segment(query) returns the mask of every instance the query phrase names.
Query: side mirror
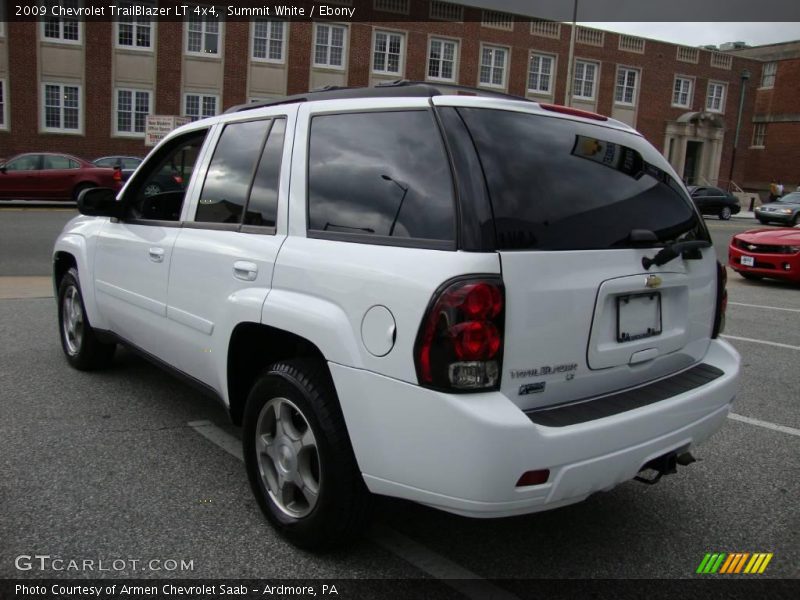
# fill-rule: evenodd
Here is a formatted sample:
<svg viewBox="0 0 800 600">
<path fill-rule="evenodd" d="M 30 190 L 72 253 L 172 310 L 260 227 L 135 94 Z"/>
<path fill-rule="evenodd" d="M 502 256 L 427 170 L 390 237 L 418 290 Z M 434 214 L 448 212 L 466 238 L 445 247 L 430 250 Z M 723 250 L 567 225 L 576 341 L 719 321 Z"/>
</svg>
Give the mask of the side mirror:
<svg viewBox="0 0 800 600">
<path fill-rule="evenodd" d="M 116 192 L 108 188 L 89 188 L 80 192 L 77 203 L 78 209 L 81 214 L 89 216 L 97 216 L 119 218 L 123 217 L 123 203 L 116 201 Z"/>
</svg>

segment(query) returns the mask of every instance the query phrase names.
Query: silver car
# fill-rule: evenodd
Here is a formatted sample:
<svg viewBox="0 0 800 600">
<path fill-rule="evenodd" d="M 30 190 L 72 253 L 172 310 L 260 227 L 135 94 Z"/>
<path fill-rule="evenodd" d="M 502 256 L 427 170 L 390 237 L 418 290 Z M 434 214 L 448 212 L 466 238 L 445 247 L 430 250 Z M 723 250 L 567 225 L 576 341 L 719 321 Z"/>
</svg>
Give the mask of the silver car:
<svg viewBox="0 0 800 600">
<path fill-rule="evenodd" d="M 755 209 L 755 216 L 762 224 L 766 224 L 770 222 L 778 222 L 782 224 L 788 224 L 795 227 L 800 221 L 800 192 L 792 192 L 771 203 L 765 204 Z"/>
</svg>

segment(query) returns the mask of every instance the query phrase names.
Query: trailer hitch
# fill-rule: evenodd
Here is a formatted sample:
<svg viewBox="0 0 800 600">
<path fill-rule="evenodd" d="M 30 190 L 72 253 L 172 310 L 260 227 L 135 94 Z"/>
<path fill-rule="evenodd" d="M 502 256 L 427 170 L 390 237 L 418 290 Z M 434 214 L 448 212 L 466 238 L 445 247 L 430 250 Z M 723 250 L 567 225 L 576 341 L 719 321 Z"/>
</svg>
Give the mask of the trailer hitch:
<svg viewBox="0 0 800 600">
<path fill-rule="evenodd" d="M 649 479 L 639 475 L 635 476 L 633 480 L 649 485 L 655 485 L 664 475 L 675 474 L 677 471 L 677 465 L 686 466 L 697 461 L 689 452 L 685 452 L 679 455 L 677 452 L 671 452 L 648 461 L 640 470 L 639 473 L 649 470 L 656 471 L 656 475 Z"/>
</svg>

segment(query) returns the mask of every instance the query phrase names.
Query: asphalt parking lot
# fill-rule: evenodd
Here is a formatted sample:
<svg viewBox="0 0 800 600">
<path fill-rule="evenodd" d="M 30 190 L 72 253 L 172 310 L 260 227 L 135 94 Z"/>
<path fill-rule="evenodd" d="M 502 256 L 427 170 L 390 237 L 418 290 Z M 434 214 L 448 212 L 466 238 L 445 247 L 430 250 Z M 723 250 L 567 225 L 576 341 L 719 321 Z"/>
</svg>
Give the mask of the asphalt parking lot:
<svg viewBox="0 0 800 600">
<path fill-rule="evenodd" d="M 238 452 L 239 430 L 229 424 L 224 409 L 131 353 L 120 351 L 111 370 L 89 374 L 72 370 L 62 356 L 57 333 L 55 304 L 46 287 L 20 298 L 17 276 L 47 276 L 52 240 L 74 210 L 0 208 L 0 482 L 0 578 L 99 577 L 261 578 L 398 578 L 475 579 L 461 592 L 473 597 L 517 597 L 509 579 L 556 578 L 691 578 L 708 552 L 768 552 L 774 555 L 763 578 L 800 578 L 800 286 L 774 282 L 750 282 L 729 271 L 729 302 L 726 335 L 743 357 L 742 389 L 730 419 L 721 432 L 694 452 L 699 461 L 652 487 L 630 482 L 573 506 L 529 516 L 492 521 L 472 520 L 387 498 L 377 502 L 374 528 L 363 542 L 344 552 L 317 557 L 292 548 L 273 533 L 252 497 Z M 17 556 L 37 554 L 79 559 L 124 559 L 127 567 L 100 573 L 18 570 Z M 746 218 L 724 222 L 708 219 L 720 259 L 732 234 L 758 225 Z M 150 569 L 129 561 L 191 561 L 192 570 Z"/>
</svg>

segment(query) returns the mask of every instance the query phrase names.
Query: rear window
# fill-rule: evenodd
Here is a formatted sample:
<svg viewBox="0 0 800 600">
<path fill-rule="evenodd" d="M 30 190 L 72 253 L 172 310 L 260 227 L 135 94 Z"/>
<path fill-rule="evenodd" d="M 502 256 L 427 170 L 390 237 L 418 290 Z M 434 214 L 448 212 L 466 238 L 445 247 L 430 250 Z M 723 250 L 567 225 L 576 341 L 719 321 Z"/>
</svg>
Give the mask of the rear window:
<svg viewBox="0 0 800 600">
<path fill-rule="evenodd" d="M 632 230 L 650 230 L 663 242 L 679 239 L 707 239 L 706 231 L 681 185 L 668 174 L 666 161 L 648 142 L 636 135 L 576 121 L 502 110 L 459 108 L 459 112 L 471 132 L 486 178 L 494 214 L 498 249 L 574 250 L 629 247 Z"/>
</svg>

